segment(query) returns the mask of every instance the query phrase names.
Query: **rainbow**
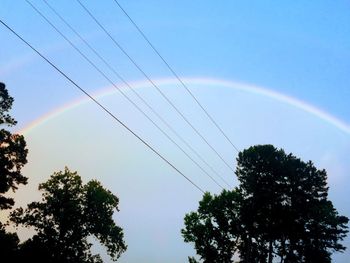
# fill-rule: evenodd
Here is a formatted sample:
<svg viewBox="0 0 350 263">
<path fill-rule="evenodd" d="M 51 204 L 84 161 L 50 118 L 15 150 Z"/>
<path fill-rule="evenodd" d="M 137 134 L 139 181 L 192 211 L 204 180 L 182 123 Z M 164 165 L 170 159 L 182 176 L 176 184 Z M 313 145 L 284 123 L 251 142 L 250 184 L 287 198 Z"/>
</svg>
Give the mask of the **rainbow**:
<svg viewBox="0 0 350 263">
<path fill-rule="evenodd" d="M 241 91 L 255 94 L 271 98 L 277 101 L 287 104 L 313 115 L 335 127 L 347 134 L 350 135 L 350 125 L 328 113 L 312 105 L 297 99 L 260 86 L 240 82 L 209 78 L 182 78 L 183 82 L 190 86 L 193 85 L 202 85 L 216 87 L 225 87 Z M 82 97 L 77 99 L 51 111 L 30 123 L 18 131 L 17 132 L 21 134 L 26 134 L 38 126 L 48 121 L 65 112 L 73 109 L 91 101 L 86 97 Z M 107 87 L 101 89 L 93 94 L 92 94 L 95 98 L 100 99 L 104 97 L 113 95 L 117 92 L 114 87 Z M 178 81 L 173 78 L 156 79 L 154 82 L 160 87 L 163 85 L 178 85 Z M 137 81 L 129 84 L 134 88 L 142 88 L 151 86 L 147 81 Z M 120 88 L 125 89 L 125 86 L 120 86 Z"/>
</svg>

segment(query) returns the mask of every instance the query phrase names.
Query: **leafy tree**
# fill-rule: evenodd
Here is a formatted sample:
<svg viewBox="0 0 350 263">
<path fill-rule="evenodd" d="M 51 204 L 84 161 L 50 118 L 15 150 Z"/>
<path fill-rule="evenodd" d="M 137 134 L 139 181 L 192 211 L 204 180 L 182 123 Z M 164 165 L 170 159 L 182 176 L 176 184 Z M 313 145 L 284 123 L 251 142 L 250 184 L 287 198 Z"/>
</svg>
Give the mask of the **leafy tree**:
<svg viewBox="0 0 350 263">
<path fill-rule="evenodd" d="M 14 134 L 2 128 L 0 131 L 0 210 L 5 209 L 10 209 L 14 204 L 14 199 L 4 196 L 10 189 L 14 191 L 18 189 L 18 185 L 27 183 L 27 178 L 21 174 L 21 170 L 27 161 L 27 153 L 26 144 L 23 135 Z M 0 82 L 0 125 L 13 126 L 17 123 L 8 113 L 12 106 L 14 99 L 9 94 L 4 84 Z"/>
<path fill-rule="evenodd" d="M 14 134 L 3 128 L 1 128 L 0 133 L 0 211 L 3 210 L 12 208 L 14 204 L 14 200 L 5 194 L 10 190 L 15 191 L 20 184 L 27 184 L 27 178 L 22 175 L 21 172 L 22 167 L 27 163 L 27 154 L 26 143 L 22 135 Z M 6 226 L 5 222 L 0 222 L 0 243 L 2 260 L 6 262 L 14 261 L 18 246 L 19 240 L 17 234 L 13 233 L 8 233 L 5 228 Z M 7 113 L 11 110 L 14 99 L 9 94 L 4 84 L 0 82 L 0 125 L 10 127 L 15 125 L 16 121 Z"/>
<path fill-rule="evenodd" d="M 18 238 L 17 234 L 13 233 L 9 233 L 5 230 L 5 226 L 1 224 L 0 225 L 0 244 L 1 258 L 2 262 L 16 262 L 16 258 L 18 251 L 19 238 Z"/>
<path fill-rule="evenodd" d="M 185 224 L 186 228 L 182 230 L 182 234 L 186 242 L 193 242 L 198 255 L 206 262 L 210 263 L 220 262 L 222 263 L 231 262 L 234 255 L 238 250 L 238 244 L 236 240 L 239 236 L 240 231 L 239 216 L 239 200 L 240 196 L 238 192 L 234 190 L 235 191 L 223 191 L 219 196 L 213 196 L 208 192 L 204 194 L 203 199 L 199 204 L 198 212 L 191 212 L 185 216 Z M 190 262 L 195 262 L 193 258 L 189 258 Z"/>
<path fill-rule="evenodd" d="M 53 174 L 48 181 L 39 185 L 39 190 L 43 192 L 41 202 L 31 202 L 26 209 L 20 208 L 15 210 L 11 215 L 12 221 L 17 225 L 22 225 L 26 227 L 33 227 L 36 233 L 33 237 L 25 242 L 21 247 L 21 256 L 36 262 L 63 262 L 67 263 L 72 262 L 102 262 L 101 258 L 97 255 L 92 255 L 90 249 L 92 245 L 88 240 L 89 237 L 93 236 L 103 244 L 107 249 L 108 253 L 115 262 L 127 248 L 124 242 L 122 229 L 116 225 L 112 218 L 115 208 L 118 212 L 119 199 L 97 181 L 93 180 L 84 185 L 80 177 L 76 172 L 72 172 L 67 168 L 64 170 Z"/>
<path fill-rule="evenodd" d="M 348 218 L 339 215 L 328 198 L 327 175 L 325 170 L 317 170 L 311 161 L 306 163 L 291 154 L 287 155 L 283 150 L 278 150 L 271 145 L 265 145 L 251 147 L 238 155 L 236 174 L 240 182 L 240 188 L 242 192 L 242 208 L 244 212 L 242 220 L 251 234 L 250 241 L 255 242 L 257 246 L 262 248 L 258 253 L 266 255 L 268 262 L 272 262 L 274 257 L 278 256 L 282 262 L 331 262 L 330 256 L 332 251 L 342 251 L 346 249 L 339 242 L 344 238 L 347 231 Z"/>
<path fill-rule="evenodd" d="M 279 150 L 271 145 L 258 145 L 238 153 L 236 174 L 240 183 L 238 188 L 230 192 L 236 195 L 235 199 L 230 198 L 226 191 L 210 199 L 210 194 L 205 194 L 197 212 L 193 212 L 185 216 L 185 228 L 181 231 L 186 242 L 194 242 L 197 253 L 207 262 L 234 262 L 233 254 L 239 255 L 239 262 L 274 262 L 277 257 L 281 263 L 316 262 L 331 262 L 331 253 L 337 251 L 344 251 L 345 247 L 339 243 L 346 237 L 348 218 L 344 216 L 340 216 L 328 198 L 327 175 L 325 170 L 317 170 L 311 161 L 306 163 L 291 154 L 286 154 L 283 150 Z M 212 199 L 218 200 L 225 199 L 228 207 L 220 208 L 209 206 L 203 210 L 203 204 L 210 203 Z M 224 261 L 221 258 L 222 251 L 231 251 L 232 258 L 227 257 Z M 202 252 L 207 245 L 215 251 L 208 254 Z M 217 209 L 229 209 L 232 213 L 216 213 Z M 225 228 L 223 223 L 236 225 L 235 227 Z M 212 231 L 214 224 L 202 222 L 214 222 L 215 231 Z M 227 237 L 223 243 L 221 236 Z"/>
</svg>

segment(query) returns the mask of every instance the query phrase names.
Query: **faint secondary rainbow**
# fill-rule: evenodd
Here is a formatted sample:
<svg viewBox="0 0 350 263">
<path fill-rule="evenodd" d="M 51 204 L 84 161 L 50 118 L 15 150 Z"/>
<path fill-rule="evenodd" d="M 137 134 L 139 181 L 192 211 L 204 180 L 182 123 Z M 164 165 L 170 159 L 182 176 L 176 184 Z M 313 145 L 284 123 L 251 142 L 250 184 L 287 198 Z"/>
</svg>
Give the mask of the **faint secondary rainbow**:
<svg viewBox="0 0 350 263">
<path fill-rule="evenodd" d="M 277 101 L 287 104 L 311 114 L 319 118 L 346 133 L 350 135 L 350 126 L 343 121 L 324 111 L 312 105 L 297 99 L 260 86 L 240 82 L 209 78 L 182 78 L 183 82 L 189 86 L 194 85 L 198 85 L 209 86 L 219 88 L 223 87 L 260 95 L 271 98 Z M 53 110 L 49 112 L 30 123 L 17 132 L 23 134 L 24 134 L 29 132 L 38 126 L 48 121 L 65 112 L 73 109 L 91 101 L 88 97 L 83 97 L 78 99 Z M 104 97 L 113 95 L 118 93 L 114 87 L 106 87 L 108 88 L 103 88 L 93 94 L 92 94 L 96 99 L 100 99 Z M 178 80 L 171 78 L 166 78 L 162 79 L 158 79 L 153 81 L 160 87 L 164 85 L 175 85 L 179 86 Z M 136 89 L 140 88 L 151 87 L 148 81 L 138 81 L 130 83 L 131 86 Z M 125 86 L 120 85 L 120 89 L 125 89 Z"/>
</svg>

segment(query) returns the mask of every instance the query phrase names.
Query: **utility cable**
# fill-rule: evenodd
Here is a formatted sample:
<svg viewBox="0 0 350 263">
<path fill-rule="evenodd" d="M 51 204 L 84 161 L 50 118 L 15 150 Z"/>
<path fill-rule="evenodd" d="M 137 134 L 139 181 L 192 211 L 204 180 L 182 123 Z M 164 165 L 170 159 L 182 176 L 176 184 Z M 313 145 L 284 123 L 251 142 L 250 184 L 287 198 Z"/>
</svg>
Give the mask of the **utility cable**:
<svg viewBox="0 0 350 263">
<path fill-rule="evenodd" d="M 200 102 L 189 88 L 183 81 L 175 71 L 165 59 L 156 48 L 145 34 L 141 29 L 126 11 L 120 4 L 117 0 L 113 0 L 121 10 L 126 16 L 129 20 L 134 26 L 151 48 L 158 56 L 163 62 L 169 70 L 181 84 L 196 103 L 202 110 L 209 119 L 220 132 L 226 139 L 237 152 L 239 152 L 238 148 L 235 146 L 231 140 L 223 130 Z"/>
<path fill-rule="evenodd" d="M 187 152 L 183 150 L 181 146 L 174 141 L 166 132 L 147 115 L 137 104 L 133 101 L 120 89 L 115 84 L 110 78 L 97 67 L 95 63 L 94 63 L 73 43 L 54 25 L 52 23 L 48 18 L 29 1 L 25 0 L 46 22 L 50 24 L 50 26 L 54 28 L 56 32 L 60 34 L 80 55 L 112 85 L 115 89 L 119 91 L 122 96 L 126 99 L 141 113 L 165 136 L 173 143 L 200 169 L 215 183 L 220 187 L 223 189 L 225 188 L 217 182 L 211 175 L 190 156 Z"/>
<path fill-rule="evenodd" d="M 37 54 L 43 59 L 79 90 L 95 103 L 102 110 L 110 116 L 115 121 L 116 121 L 140 141 L 155 154 L 159 157 L 184 178 L 201 192 L 204 194 L 204 190 L 196 184 L 183 173 L 174 165 L 162 155 L 154 148 L 137 134 L 103 105 L 96 99 L 91 95 L 84 89 L 75 82 L 66 74 L 52 62 L 36 49 L 28 42 L 18 34 L 9 26 L 5 22 L 0 19 L 0 23 L 2 24 L 18 38 Z"/>
<path fill-rule="evenodd" d="M 87 8 L 80 0 L 76 0 L 85 11 L 95 22 L 109 37 L 112 41 L 123 53 L 132 63 L 156 89 L 167 102 L 182 118 L 195 132 L 219 158 L 233 173 L 235 171 L 234 170 L 227 162 L 218 152 L 193 125 L 184 115 L 161 90 L 151 79 L 142 69 L 135 61 L 125 50 L 115 39 L 106 29 L 96 18 Z"/>
<path fill-rule="evenodd" d="M 229 187 L 232 188 L 232 186 L 212 167 L 193 147 L 173 128 L 154 108 L 134 89 L 117 71 L 111 64 L 107 62 L 105 58 L 93 47 L 83 38 L 79 32 L 72 27 L 70 23 L 69 23 L 58 13 L 56 9 L 49 4 L 46 0 L 43 0 L 46 5 L 55 13 L 64 24 L 72 30 L 81 41 L 85 43 L 88 48 L 112 71 L 128 88 L 128 89 L 144 103 L 150 111 L 158 117 L 162 123 L 174 133 L 176 137 L 190 149 L 205 165 Z"/>
</svg>

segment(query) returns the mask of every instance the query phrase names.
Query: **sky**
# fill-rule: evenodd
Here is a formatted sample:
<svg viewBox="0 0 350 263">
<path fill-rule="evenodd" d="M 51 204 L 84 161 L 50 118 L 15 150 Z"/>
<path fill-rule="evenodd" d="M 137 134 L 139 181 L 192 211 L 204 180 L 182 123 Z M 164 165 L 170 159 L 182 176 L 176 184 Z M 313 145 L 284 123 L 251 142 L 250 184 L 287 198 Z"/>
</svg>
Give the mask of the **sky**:
<svg viewBox="0 0 350 263">
<path fill-rule="evenodd" d="M 350 216 L 348 196 L 350 165 L 349 159 L 350 143 L 350 73 L 350 3 L 346 1 L 188 1 L 121 1 L 120 3 L 158 50 L 240 150 L 255 144 L 271 143 L 306 160 L 312 160 L 318 168 L 327 170 L 329 177 L 330 197 L 341 214 Z M 23 205 L 32 199 L 38 198 L 37 185 L 55 171 L 63 169 L 65 165 L 78 172 L 86 180 L 97 178 L 120 197 L 120 211 L 114 217 L 124 229 L 129 248 L 119 262 L 185 262 L 187 257 L 195 254 L 193 247 L 183 242 L 180 231 L 185 213 L 196 209 L 202 193 L 168 166 L 134 137 L 99 109 L 71 84 L 0 24 L 0 81 L 5 83 L 15 102 L 12 113 L 19 123 L 14 130 L 24 134 L 29 148 L 29 162 L 23 170 L 30 183 L 18 191 L 18 205 Z M 96 97 L 133 130 L 153 146 L 204 190 L 218 193 L 221 189 L 197 167 L 141 114 L 119 94 L 115 87 L 92 67 L 25 1 L 1 0 L 0 5 L 0 18 L 72 78 L 78 84 Z M 82 1 L 147 75 L 173 102 L 234 169 L 237 153 L 214 127 L 132 25 L 113 0 L 97 1 Z M 238 185 L 234 174 L 169 106 L 154 88 L 84 11 L 76 1 L 48 1 L 118 72 L 140 95 L 190 143 L 231 186 Z M 42 1 L 33 1 L 36 7 L 117 85 L 165 130 L 174 136 L 111 71 L 79 39 Z M 350 251 L 333 257 L 335 262 L 345 263 L 350 256 Z M 176 137 L 176 142 L 188 150 L 181 140 Z M 195 160 L 202 162 L 189 151 Z"/>
</svg>

